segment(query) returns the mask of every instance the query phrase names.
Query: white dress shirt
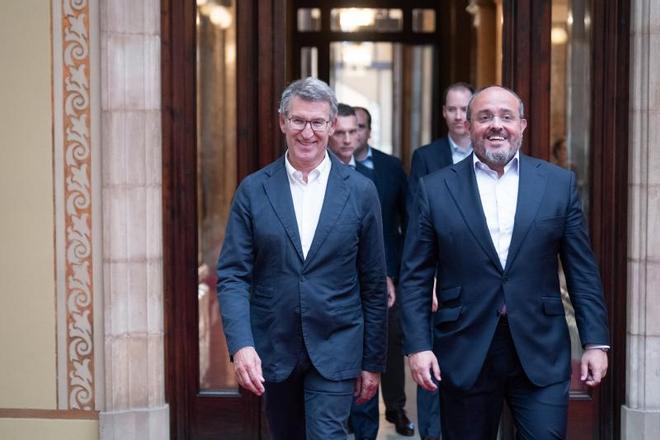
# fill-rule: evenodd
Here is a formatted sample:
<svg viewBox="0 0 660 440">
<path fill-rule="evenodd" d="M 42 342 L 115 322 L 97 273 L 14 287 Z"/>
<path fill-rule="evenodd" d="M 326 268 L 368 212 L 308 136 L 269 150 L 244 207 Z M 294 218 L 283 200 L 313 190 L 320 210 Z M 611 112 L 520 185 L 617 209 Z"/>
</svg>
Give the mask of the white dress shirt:
<svg viewBox="0 0 660 440">
<path fill-rule="evenodd" d="M 309 172 L 307 182 L 304 181 L 302 172 L 295 169 L 288 159 L 288 151 L 285 156 L 285 164 L 287 172 L 302 249 L 304 257 L 306 257 L 312 243 L 322 208 L 329 175 L 332 164 L 326 150 L 324 159 L 316 168 Z"/>
<path fill-rule="evenodd" d="M 464 148 L 461 147 L 453 141 L 450 135 L 447 136 L 451 148 L 452 158 L 452 163 L 455 164 L 461 161 L 467 157 L 473 151 L 471 144 Z"/>
<path fill-rule="evenodd" d="M 500 178 L 497 173 L 484 163 L 476 155 L 473 155 L 474 168 L 480 197 L 491 238 L 503 268 L 505 267 L 512 235 L 516 210 L 519 184 L 519 153 L 516 153 L 513 159 L 505 165 L 503 174 Z"/>
</svg>

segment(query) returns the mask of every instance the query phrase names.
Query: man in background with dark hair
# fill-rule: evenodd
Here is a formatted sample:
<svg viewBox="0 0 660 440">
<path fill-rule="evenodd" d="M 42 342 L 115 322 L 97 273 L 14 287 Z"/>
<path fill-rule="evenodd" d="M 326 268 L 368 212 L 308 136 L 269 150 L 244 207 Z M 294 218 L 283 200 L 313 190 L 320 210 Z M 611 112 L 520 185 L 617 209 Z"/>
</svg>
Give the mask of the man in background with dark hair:
<svg viewBox="0 0 660 440">
<path fill-rule="evenodd" d="M 394 424 L 396 432 L 405 436 L 414 436 L 414 425 L 408 418 L 405 411 L 406 396 L 405 391 L 405 377 L 403 353 L 396 295 L 405 227 L 406 211 L 405 199 L 407 191 L 407 178 L 399 159 L 373 148 L 369 144 L 371 129 L 371 116 L 367 109 L 360 107 L 354 107 L 357 120 L 357 144 L 354 154 L 357 171 L 370 178 L 376 185 L 381 206 L 387 269 L 387 282 L 389 311 L 388 318 L 388 350 L 386 371 L 382 375 L 381 385 L 386 411 L 386 420 Z M 353 405 L 351 418 L 356 440 L 375 440 L 379 424 L 378 395 L 364 405 Z"/>
<path fill-rule="evenodd" d="M 438 139 L 427 145 L 417 148 L 413 154 L 409 179 L 408 208 L 412 206 L 419 179 L 424 176 L 442 168 L 459 162 L 468 156 L 472 151 L 469 134 L 465 124 L 468 103 L 473 93 L 473 86 L 463 82 L 457 82 L 449 86 L 445 91 L 442 112 L 448 131 L 447 136 Z M 435 440 L 440 438 L 440 403 L 437 392 L 428 392 L 418 385 L 417 394 L 417 407 L 419 432 L 422 439 L 427 440 Z M 435 292 L 431 292 L 432 298 L 432 311 L 436 312 L 438 305 L 437 298 Z"/>
</svg>

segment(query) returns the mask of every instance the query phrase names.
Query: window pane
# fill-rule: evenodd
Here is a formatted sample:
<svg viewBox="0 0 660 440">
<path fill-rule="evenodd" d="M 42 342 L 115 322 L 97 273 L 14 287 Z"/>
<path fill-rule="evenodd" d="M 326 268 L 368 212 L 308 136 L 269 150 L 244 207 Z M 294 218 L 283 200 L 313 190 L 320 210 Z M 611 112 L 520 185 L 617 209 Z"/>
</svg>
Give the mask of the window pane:
<svg viewBox="0 0 660 440">
<path fill-rule="evenodd" d="M 299 8 L 297 11 L 297 27 L 298 31 L 302 32 L 317 31 L 321 31 L 321 10 L 318 8 Z"/>
<path fill-rule="evenodd" d="M 436 27 L 435 24 L 435 10 L 431 9 L 413 9 L 412 14 L 412 26 L 413 32 L 426 33 L 430 33 L 435 32 Z"/>
<path fill-rule="evenodd" d="M 197 44 L 197 98 L 198 220 L 198 265 L 199 365 L 200 389 L 237 389 L 232 367 L 229 361 L 226 342 L 223 334 L 216 294 L 215 266 L 224 235 L 231 198 L 236 185 L 237 174 L 236 163 L 236 50 L 235 1 L 225 1 L 221 4 L 209 1 L 198 7 Z"/>
<path fill-rule="evenodd" d="M 408 163 L 413 149 L 431 140 L 431 124 L 433 88 L 433 46 L 427 46 L 385 42 L 337 42 L 330 45 L 330 85 L 335 89 L 339 100 L 350 105 L 364 107 L 368 109 L 372 117 L 370 145 L 389 154 L 393 154 Z"/>
<path fill-rule="evenodd" d="M 301 79 L 309 76 L 314 77 L 318 77 L 318 49 L 315 47 L 302 47 L 300 55 L 300 63 Z"/>
<path fill-rule="evenodd" d="M 380 32 L 398 32 L 403 30 L 403 12 L 399 9 L 352 8 L 337 8 L 331 10 L 331 30 L 343 32 L 361 32 L 365 31 Z"/>
</svg>

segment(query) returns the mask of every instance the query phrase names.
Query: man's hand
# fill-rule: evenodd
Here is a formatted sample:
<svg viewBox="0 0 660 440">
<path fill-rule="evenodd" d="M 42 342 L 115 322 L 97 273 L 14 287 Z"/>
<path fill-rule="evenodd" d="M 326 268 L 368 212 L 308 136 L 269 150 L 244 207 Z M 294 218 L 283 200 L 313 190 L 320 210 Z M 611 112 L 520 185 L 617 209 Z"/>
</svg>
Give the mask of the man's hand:
<svg viewBox="0 0 660 440">
<path fill-rule="evenodd" d="M 366 371 L 362 371 L 356 380 L 354 388 L 354 395 L 356 398 L 356 403 L 361 404 L 365 403 L 371 399 L 376 393 L 378 389 L 380 378 L 380 373 Z"/>
<path fill-rule="evenodd" d="M 606 375 L 608 367 L 608 360 L 607 353 L 600 349 L 596 348 L 591 348 L 584 351 L 581 361 L 581 381 L 585 382 L 590 387 L 596 387 Z"/>
<path fill-rule="evenodd" d="M 396 289 L 394 284 L 393 279 L 388 276 L 387 278 L 386 276 L 387 286 L 387 304 L 388 308 L 390 308 L 394 305 L 396 298 Z"/>
<path fill-rule="evenodd" d="M 263 384 L 265 380 L 262 375 L 261 361 L 254 347 L 248 346 L 240 349 L 233 355 L 233 363 L 237 380 L 240 386 L 259 396 L 263 395 L 265 389 Z"/>
<path fill-rule="evenodd" d="M 408 357 L 409 366 L 413 380 L 419 385 L 426 390 L 432 392 L 436 391 L 438 387 L 433 381 L 431 375 L 431 373 L 438 383 L 441 379 L 441 374 L 438 362 L 432 351 L 428 350 L 411 354 Z"/>
</svg>

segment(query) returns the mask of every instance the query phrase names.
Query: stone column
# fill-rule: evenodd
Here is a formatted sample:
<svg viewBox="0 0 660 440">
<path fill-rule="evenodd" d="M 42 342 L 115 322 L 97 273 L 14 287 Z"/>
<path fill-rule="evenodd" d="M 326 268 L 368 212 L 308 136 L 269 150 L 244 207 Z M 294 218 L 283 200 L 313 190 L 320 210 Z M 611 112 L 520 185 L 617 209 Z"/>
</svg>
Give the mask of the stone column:
<svg viewBox="0 0 660 440">
<path fill-rule="evenodd" d="M 101 32 L 101 115 L 103 227 L 103 242 L 105 381 L 105 404 L 100 416 L 100 439 L 105 440 L 169 440 L 169 410 L 164 397 L 164 344 L 163 311 L 161 117 L 160 64 L 160 2 L 156 0 L 100 0 Z"/>
<path fill-rule="evenodd" d="M 632 4 L 631 34 L 630 131 L 629 216 L 628 279 L 627 359 L 626 372 L 626 395 L 625 404 L 622 408 L 622 439 L 641 440 L 657 439 L 660 430 L 660 313 L 660 197 L 660 78 L 657 73 L 660 69 L 660 4 L 655 0 L 634 0 Z"/>
</svg>

